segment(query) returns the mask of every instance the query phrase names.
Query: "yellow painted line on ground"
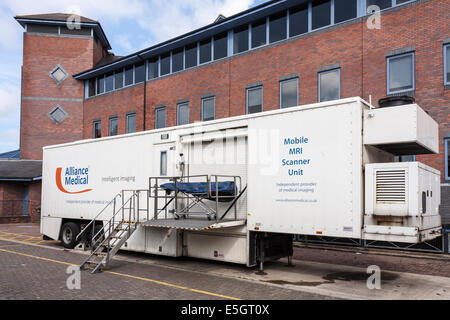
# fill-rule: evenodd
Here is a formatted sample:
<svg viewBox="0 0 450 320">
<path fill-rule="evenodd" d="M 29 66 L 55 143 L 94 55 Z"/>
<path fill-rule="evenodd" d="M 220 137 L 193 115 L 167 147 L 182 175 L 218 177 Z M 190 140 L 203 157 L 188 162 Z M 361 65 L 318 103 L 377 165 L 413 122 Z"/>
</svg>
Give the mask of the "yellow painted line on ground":
<svg viewBox="0 0 450 320">
<path fill-rule="evenodd" d="M 172 284 L 155 280 L 147 278 L 139 277 L 126 274 L 109 271 L 103 271 L 106 273 L 122 276 L 145 281 L 163 285 L 177 288 L 190 291 L 214 296 L 232 300 L 241 300 L 241 299 L 229 296 L 214 293 L 206 291 L 190 288 Z"/>
<path fill-rule="evenodd" d="M 15 254 L 32 258 L 45 261 L 53 262 L 61 264 L 70 265 L 76 265 L 76 264 L 60 261 L 42 257 L 32 255 L 14 251 L 3 249 L 0 248 L 0 251 L 6 252 L 8 253 Z"/>
<path fill-rule="evenodd" d="M 194 292 L 232 300 L 241 300 L 241 299 L 229 296 L 219 294 L 211 292 L 186 287 L 173 284 L 148 278 L 135 276 L 127 274 L 109 271 L 102 271 L 106 273 L 120 276 L 153 283 L 161 285 L 175 288 Z M 14 251 L 4 249 L 0 248 L 0 251 L 8 253 L 15 254 L 44 261 L 52 262 L 67 265 L 73 265 L 77 266 L 77 264 L 70 263 L 42 257 L 32 255 Z"/>
</svg>

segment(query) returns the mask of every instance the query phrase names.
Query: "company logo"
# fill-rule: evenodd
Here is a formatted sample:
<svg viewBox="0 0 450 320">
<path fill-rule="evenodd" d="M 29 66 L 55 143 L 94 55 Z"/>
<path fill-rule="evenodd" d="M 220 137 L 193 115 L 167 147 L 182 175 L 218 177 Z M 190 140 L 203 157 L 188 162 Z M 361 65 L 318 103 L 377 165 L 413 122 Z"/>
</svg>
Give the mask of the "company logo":
<svg viewBox="0 0 450 320">
<path fill-rule="evenodd" d="M 70 194 L 78 194 L 88 192 L 94 189 L 86 189 L 79 191 L 72 192 L 65 189 L 65 186 L 88 185 L 89 181 L 89 168 L 85 168 L 67 167 L 64 171 L 64 177 L 62 177 L 63 171 L 61 167 L 56 169 L 56 184 L 59 190 L 62 192 Z M 64 187 L 63 185 L 64 182 Z"/>
</svg>

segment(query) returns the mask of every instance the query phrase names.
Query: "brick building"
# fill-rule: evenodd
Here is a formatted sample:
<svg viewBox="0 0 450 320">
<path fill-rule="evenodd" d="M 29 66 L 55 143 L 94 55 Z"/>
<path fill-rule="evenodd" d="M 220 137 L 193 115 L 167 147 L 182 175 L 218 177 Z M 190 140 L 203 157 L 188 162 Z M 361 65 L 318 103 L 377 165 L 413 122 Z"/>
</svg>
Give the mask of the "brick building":
<svg viewBox="0 0 450 320">
<path fill-rule="evenodd" d="M 24 28 L 20 148 L 22 159 L 42 159 L 42 146 L 82 139 L 86 139 L 221 118 L 347 97 L 358 96 L 374 102 L 389 95 L 409 95 L 439 123 L 440 154 L 436 155 L 417 156 L 417 160 L 441 170 L 443 213 L 445 223 L 450 223 L 450 183 L 449 153 L 450 149 L 450 29 L 450 0 L 275 0 L 227 18 L 221 16 L 212 24 L 124 57 L 114 56 L 100 23 L 80 16 L 74 30 L 68 22 L 74 17 L 62 14 L 47 14 L 15 17 Z M 367 15 L 371 5 L 377 5 L 382 11 Z M 415 157 L 401 157 L 405 160 Z"/>
</svg>

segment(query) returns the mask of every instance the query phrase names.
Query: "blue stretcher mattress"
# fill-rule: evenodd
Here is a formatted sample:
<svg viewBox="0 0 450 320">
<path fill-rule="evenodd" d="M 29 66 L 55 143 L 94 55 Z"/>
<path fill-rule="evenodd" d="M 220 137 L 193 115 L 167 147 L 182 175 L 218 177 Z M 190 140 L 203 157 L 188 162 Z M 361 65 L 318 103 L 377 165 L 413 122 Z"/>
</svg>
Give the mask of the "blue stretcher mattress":
<svg viewBox="0 0 450 320">
<path fill-rule="evenodd" d="M 177 185 L 178 191 L 185 193 L 192 194 L 205 194 L 208 192 L 207 187 L 207 182 L 178 182 Z M 226 181 L 222 182 L 218 182 L 217 190 L 220 196 L 234 196 L 236 191 L 235 186 L 233 181 Z M 160 186 L 167 191 L 175 191 L 175 183 L 165 183 Z M 210 186 L 211 194 L 215 197 L 216 187 L 216 182 L 210 182 Z"/>
</svg>

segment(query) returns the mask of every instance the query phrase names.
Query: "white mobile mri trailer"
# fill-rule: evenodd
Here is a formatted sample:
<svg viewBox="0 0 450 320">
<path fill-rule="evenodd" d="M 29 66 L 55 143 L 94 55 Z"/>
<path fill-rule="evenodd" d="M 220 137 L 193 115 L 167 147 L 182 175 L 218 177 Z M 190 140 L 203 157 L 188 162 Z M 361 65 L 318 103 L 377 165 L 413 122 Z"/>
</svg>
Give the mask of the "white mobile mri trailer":
<svg viewBox="0 0 450 320">
<path fill-rule="evenodd" d="M 119 249 L 171 256 L 185 256 L 233 262 L 252 266 L 271 258 L 292 255 L 292 234 L 416 243 L 435 238 L 441 234 L 441 221 L 438 209 L 440 202 L 440 172 L 419 162 L 394 163 L 394 155 L 438 153 L 438 124 L 416 104 L 374 108 L 357 97 L 174 127 L 45 147 L 43 154 L 43 171 L 41 232 L 47 237 L 61 240 L 66 247 L 72 247 L 79 241 L 91 242 L 92 254 L 83 265 L 94 264 L 94 271 L 105 266 Z"/>
</svg>

